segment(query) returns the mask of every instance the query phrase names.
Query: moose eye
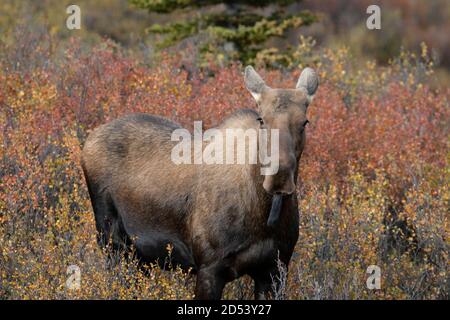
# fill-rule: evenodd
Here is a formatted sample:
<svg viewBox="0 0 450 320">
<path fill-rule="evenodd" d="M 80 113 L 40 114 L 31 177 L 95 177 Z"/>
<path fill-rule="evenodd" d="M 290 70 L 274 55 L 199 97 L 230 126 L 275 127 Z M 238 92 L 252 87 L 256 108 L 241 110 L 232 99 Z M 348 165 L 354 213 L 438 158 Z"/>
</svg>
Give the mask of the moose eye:
<svg viewBox="0 0 450 320">
<path fill-rule="evenodd" d="M 306 125 L 310 122 L 307 120 L 306 119 L 303 123 L 302 128 L 301 126 L 300 132 L 303 133 L 303 130 L 304 132 Z"/>
<path fill-rule="evenodd" d="M 260 125 L 264 125 L 264 122 L 262 118 L 260 117 L 259 117 L 255 120 L 259 121 Z"/>
</svg>

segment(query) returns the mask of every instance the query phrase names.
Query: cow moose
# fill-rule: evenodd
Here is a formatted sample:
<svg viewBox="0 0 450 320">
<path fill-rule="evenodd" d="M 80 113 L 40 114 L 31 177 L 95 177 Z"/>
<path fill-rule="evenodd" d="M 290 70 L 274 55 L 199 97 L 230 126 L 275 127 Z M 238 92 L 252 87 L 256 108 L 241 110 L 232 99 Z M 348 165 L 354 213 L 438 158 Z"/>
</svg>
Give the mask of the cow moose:
<svg viewBox="0 0 450 320">
<path fill-rule="evenodd" d="M 299 162 L 305 143 L 306 111 L 318 87 L 319 82 L 315 71 L 310 68 L 304 69 L 299 78 L 295 89 L 276 89 L 269 87 L 252 67 L 245 67 L 244 83 L 258 104 L 257 111 L 250 109 L 241 109 L 225 119 L 216 129 L 223 130 L 230 128 L 279 129 L 279 169 L 274 175 L 260 175 L 260 164 L 175 164 L 171 159 L 171 151 L 176 143 L 171 138 L 172 132 L 182 126 L 165 118 L 144 114 L 131 114 L 103 125 L 92 131 L 85 142 L 81 162 L 94 211 L 99 244 L 104 245 L 111 242 L 115 249 L 127 249 L 132 244 L 140 261 L 144 263 L 165 261 L 168 256 L 167 245 L 172 244 L 171 262 L 185 270 L 191 270 L 197 275 L 195 293 L 196 299 L 220 299 L 226 283 L 244 275 L 249 275 L 255 282 L 254 291 L 256 299 L 266 299 L 273 293 L 279 274 L 279 261 L 287 267 L 299 235 L 299 217 L 296 190 Z"/>
</svg>

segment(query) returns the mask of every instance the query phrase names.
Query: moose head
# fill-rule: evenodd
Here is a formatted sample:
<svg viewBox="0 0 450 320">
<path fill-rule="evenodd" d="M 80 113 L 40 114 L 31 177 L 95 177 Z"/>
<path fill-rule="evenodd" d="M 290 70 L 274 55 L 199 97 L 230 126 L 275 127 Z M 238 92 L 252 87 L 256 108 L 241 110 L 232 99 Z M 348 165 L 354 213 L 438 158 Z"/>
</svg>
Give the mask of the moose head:
<svg viewBox="0 0 450 320">
<path fill-rule="evenodd" d="M 269 87 L 255 70 L 251 66 L 247 66 L 245 70 L 245 85 L 252 95 L 258 104 L 259 120 L 261 128 L 268 129 L 278 129 L 279 135 L 279 168 L 276 174 L 270 175 L 266 175 L 263 183 L 263 187 L 266 192 L 273 196 L 272 208 L 268 223 L 270 225 L 277 221 L 281 205 L 282 197 L 291 195 L 295 192 L 298 169 L 298 165 L 305 143 L 305 127 L 308 122 L 306 115 L 306 111 L 316 92 L 319 84 L 318 77 L 314 70 L 310 68 L 305 68 L 299 78 L 295 89 L 276 89 Z"/>
</svg>

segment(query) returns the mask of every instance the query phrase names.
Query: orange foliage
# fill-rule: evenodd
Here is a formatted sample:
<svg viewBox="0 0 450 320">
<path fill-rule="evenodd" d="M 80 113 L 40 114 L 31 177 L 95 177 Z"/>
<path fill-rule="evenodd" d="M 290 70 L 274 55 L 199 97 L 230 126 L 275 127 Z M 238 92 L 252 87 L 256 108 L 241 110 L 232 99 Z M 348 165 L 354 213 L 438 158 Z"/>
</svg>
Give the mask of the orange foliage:
<svg viewBox="0 0 450 320">
<path fill-rule="evenodd" d="M 83 298 L 165 299 L 192 298 L 192 277 L 179 272 L 169 273 L 150 267 L 146 274 L 136 266 L 136 261 L 123 261 L 116 266 L 108 267 L 105 253 L 98 248 L 92 211 L 79 163 L 80 150 L 89 131 L 102 123 L 131 112 L 144 112 L 168 117 L 190 127 L 194 120 L 203 120 L 207 127 L 215 125 L 235 109 L 254 106 L 254 102 L 244 89 L 241 66 L 211 67 L 212 77 L 198 70 L 192 74 L 180 65 L 176 56 L 163 56 L 155 66 L 144 66 L 107 42 L 84 53 L 74 41 L 62 59 L 49 59 L 48 64 L 17 68 L 8 61 L 0 59 L 0 129 L 2 137 L 0 182 L 0 297 L 8 299 Z M 419 86 L 396 80 L 405 66 L 392 66 L 386 71 L 372 64 L 369 77 L 347 70 L 338 53 L 330 58 L 330 51 L 319 65 L 322 83 L 316 98 L 308 111 L 307 145 L 300 166 L 299 204 L 301 215 L 300 237 L 286 284 L 286 299 L 333 298 L 448 298 L 448 246 L 449 156 L 448 152 L 450 111 L 448 101 L 450 91 L 430 92 L 423 80 Z M 293 87 L 299 70 L 290 73 L 275 71 L 262 72 L 269 85 Z M 372 264 L 380 265 L 382 272 L 382 290 L 371 291 L 365 287 L 366 267 Z M 248 278 L 228 285 L 225 296 L 231 298 L 250 297 Z M 82 279 L 80 290 L 66 289 L 67 267 L 73 264 L 80 266 Z M 408 65 L 408 75 L 414 74 L 415 65 Z"/>
</svg>

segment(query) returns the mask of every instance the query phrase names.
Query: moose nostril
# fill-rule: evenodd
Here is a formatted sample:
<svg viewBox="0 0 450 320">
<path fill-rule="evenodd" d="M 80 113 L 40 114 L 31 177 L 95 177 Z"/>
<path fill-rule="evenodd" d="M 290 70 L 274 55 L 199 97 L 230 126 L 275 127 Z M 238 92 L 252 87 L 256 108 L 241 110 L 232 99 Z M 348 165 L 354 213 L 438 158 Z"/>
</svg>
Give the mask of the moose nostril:
<svg viewBox="0 0 450 320">
<path fill-rule="evenodd" d="M 283 196 L 288 196 L 293 194 L 294 192 L 295 191 L 287 190 L 283 190 L 279 191 L 276 191 L 272 193 L 272 195 Z"/>
</svg>

